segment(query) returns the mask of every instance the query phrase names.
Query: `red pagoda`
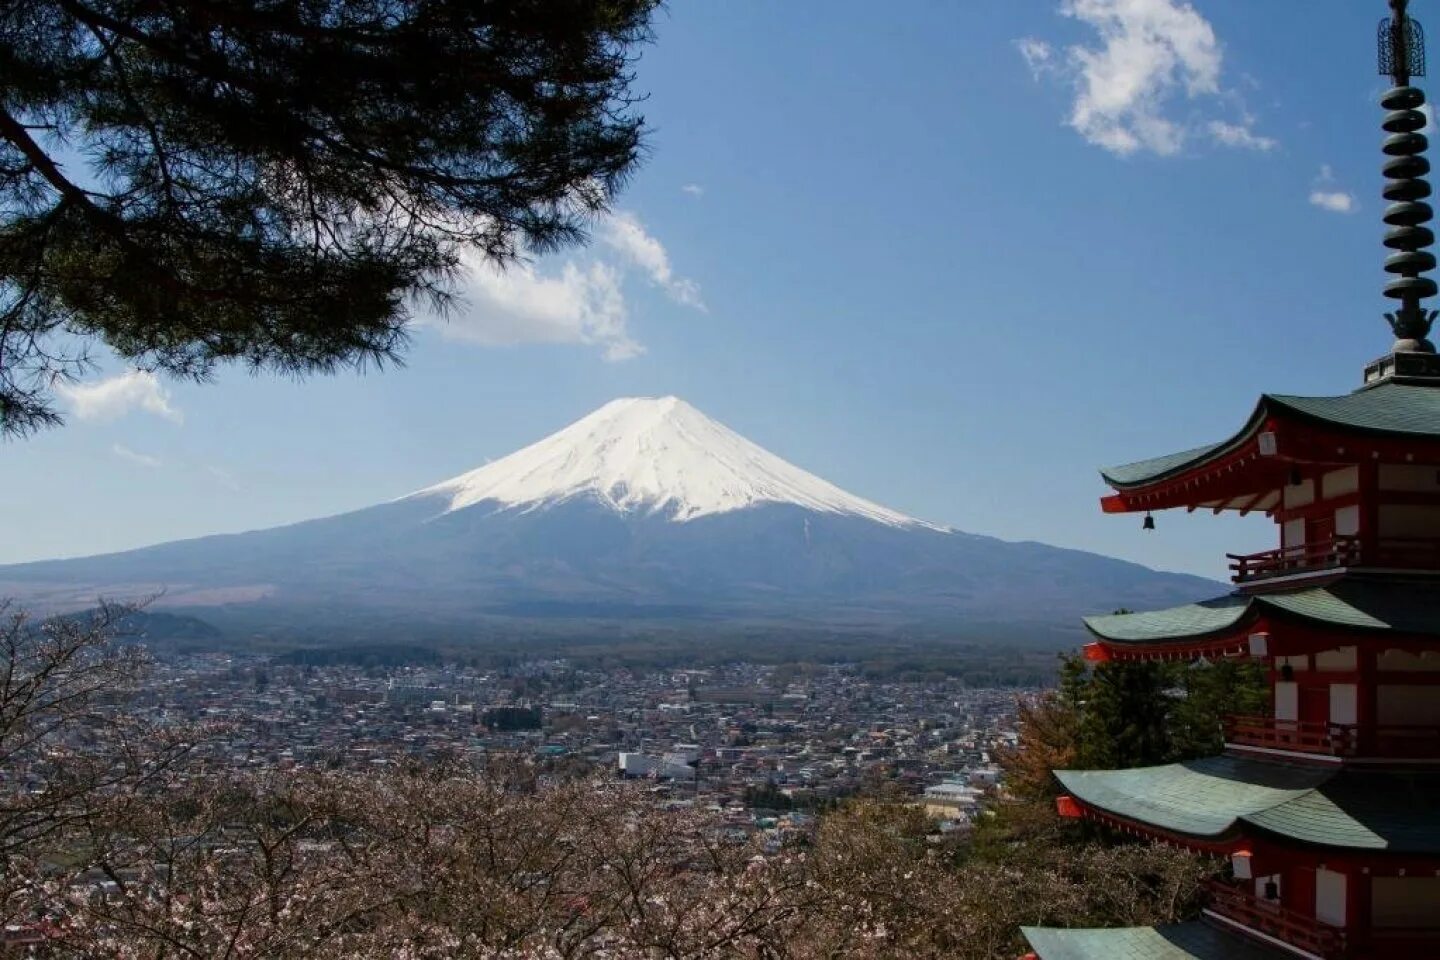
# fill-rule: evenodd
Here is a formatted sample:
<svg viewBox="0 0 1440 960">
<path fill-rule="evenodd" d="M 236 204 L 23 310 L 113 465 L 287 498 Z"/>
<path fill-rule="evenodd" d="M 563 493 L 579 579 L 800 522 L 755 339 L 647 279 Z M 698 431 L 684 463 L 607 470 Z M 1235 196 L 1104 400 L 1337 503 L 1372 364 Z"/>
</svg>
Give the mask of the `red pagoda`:
<svg viewBox="0 0 1440 960">
<path fill-rule="evenodd" d="M 1229 559 L 1236 592 L 1209 601 L 1167 610 L 1089 618 L 1090 661 L 1248 657 L 1268 668 L 1271 707 L 1266 715 L 1228 718 L 1223 754 L 1187 763 L 1114 771 L 1056 770 L 1065 793 L 1058 808 L 1129 833 L 1229 859 L 1227 878 L 1212 884 L 1201 920 L 1167 927 L 1116 929 L 1024 929 L 1038 960 L 1247 960 L 1251 958 L 1440 958 L 1440 360 L 1427 337 L 1436 314 L 1421 307 L 1436 291 L 1431 229 L 1423 93 L 1409 79 L 1424 73 L 1423 33 L 1406 14 L 1407 0 L 1390 0 L 1392 14 L 1379 29 L 1380 69 L 1396 84 L 1382 96 L 1386 186 L 1387 296 L 1399 302 L 1388 318 L 1397 339 L 1388 355 L 1367 365 L 1360 390 L 1333 397 L 1263 396 L 1240 431 L 1219 443 L 1101 472 L 1115 492 L 1101 500 L 1107 513 L 1143 513 L 1179 507 L 1266 515 L 1279 529 L 1277 549 Z"/>
</svg>

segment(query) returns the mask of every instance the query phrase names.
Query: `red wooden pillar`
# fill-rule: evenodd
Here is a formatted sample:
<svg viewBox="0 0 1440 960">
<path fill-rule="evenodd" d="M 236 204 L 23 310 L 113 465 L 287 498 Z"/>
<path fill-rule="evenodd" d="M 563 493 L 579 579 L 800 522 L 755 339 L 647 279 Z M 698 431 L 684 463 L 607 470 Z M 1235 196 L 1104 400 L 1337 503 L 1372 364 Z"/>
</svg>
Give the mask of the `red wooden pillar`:
<svg viewBox="0 0 1440 960">
<path fill-rule="evenodd" d="M 1353 952 L 1356 948 L 1363 950 L 1371 940 L 1372 923 L 1371 876 L 1369 872 L 1362 872 L 1360 868 L 1353 867 L 1347 877 L 1347 902 L 1346 906 L 1347 922 L 1347 941 Z"/>
</svg>

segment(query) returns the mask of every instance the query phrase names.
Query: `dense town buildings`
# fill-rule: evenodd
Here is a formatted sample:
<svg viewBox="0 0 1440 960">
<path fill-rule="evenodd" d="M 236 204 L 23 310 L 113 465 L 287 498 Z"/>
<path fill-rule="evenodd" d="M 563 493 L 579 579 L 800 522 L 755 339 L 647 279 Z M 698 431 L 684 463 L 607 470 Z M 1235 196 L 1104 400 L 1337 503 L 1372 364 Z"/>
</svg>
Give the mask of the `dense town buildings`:
<svg viewBox="0 0 1440 960">
<path fill-rule="evenodd" d="M 966 803 L 949 802 L 949 820 L 966 819 L 998 777 L 991 755 L 997 746 L 1014 741 L 1015 703 L 1027 690 L 970 688 L 957 680 L 914 682 L 869 679 L 844 666 L 816 667 L 788 677 L 773 667 L 740 663 L 712 669 L 642 671 L 575 667 L 562 660 L 535 661 L 496 671 L 449 666 L 387 667 L 281 665 L 259 657 L 208 654 L 161 659 L 138 707 L 145 719 L 161 724 L 208 723 L 212 732 L 200 752 L 233 768 L 384 766 L 451 753 L 477 761 L 496 756 L 520 757 L 558 775 L 599 774 L 648 780 L 660 801 L 803 810 L 883 784 L 894 794 L 938 806 L 928 787 L 944 792 L 964 783 Z"/>
</svg>

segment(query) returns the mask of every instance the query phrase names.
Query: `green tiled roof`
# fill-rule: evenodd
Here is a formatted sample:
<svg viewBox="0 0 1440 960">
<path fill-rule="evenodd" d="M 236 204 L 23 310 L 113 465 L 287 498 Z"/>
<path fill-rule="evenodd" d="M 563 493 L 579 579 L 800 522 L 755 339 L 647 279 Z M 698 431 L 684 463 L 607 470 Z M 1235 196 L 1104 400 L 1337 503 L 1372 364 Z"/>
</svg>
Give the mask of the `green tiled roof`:
<svg viewBox="0 0 1440 960">
<path fill-rule="evenodd" d="M 1371 432 L 1435 437 L 1440 435 L 1440 389 L 1424 386 L 1386 383 L 1376 387 L 1336 397 L 1308 397 L 1277 395 L 1266 395 L 1264 400 L 1277 406 L 1326 423 Z"/>
<path fill-rule="evenodd" d="M 1068 792 L 1086 803 L 1118 816 L 1195 837 L 1219 837 L 1232 829 L 1240 816 L 1264 811 L 1301 797 L 1333 775 L 1331 768 L 1293 766 L 1222 756 L 1180 764 L 1107 771 L 1054 771 Z"/>
<path fill-rule="evenodd" d="M 1440 633 L 1440 584 L 1433 581 L 1382 580 L 1349 577 L 1323 587 L 1259 595 L 1254 599 L 1263 606 L 1314 621 L 1355 628 L 1421 633 Z"/>
<path fill-rule="evenodd" d="M 1386 435 L 1440 438 L 1440 388 L 1391 383 L 1385 383 L 1378 386 L 1339 396 L 1315 397 L 1264 395 L 1243 429 L 1229 440 L 1161 457 L 1101 470 L 1102 478 L 1116 488 L 1139 486 L 1199 464 L 1245 440 L 1269 413 L 1277 410 L 1289 412 L 1311 420 L 1347 429 Z"/>
<path fill-rule="evenodd" d="M 1272 949 L 1201 922 L 1193 922 L 1166 926 L 1106 929 L 1067 929 L 1023 927 L 1022 933 L 1041 960 L 1272 960 L 1279 957 L 1293 957 L 1290 953 Z"/>
<path fill-rule="evenodd" d="M 1238 628 L 1249 615 L 1265 613 L 1285 615 L 1319 623 L 1362 630 L 1391 630 L 1409 633 L 1440 634 L 1440 585 L 1433 581 L 1381 580 L 1356 576 L 1320 586 L 1256 595 L 1234 594 L 1208 601 L 1156 611 L 1084 618 L 1085 625 L 1097 637 L 1113 643 L 1181 643 Z"/>
<path fill-rule="evenodd" d="M 1368 772 L 1346 770 L 1301 798 L 1244 818 L 1249 823 L 1285 837 L 1303 842 L 1354 849 L 1387 850 L 1408 853 L 1440 853 L 1440 822 L 1435 815 L 1440 796 L 1440 777 L 1433 773 Z"/>
<path fill-rule="evenodd" d="M 1236 594 L 1198 603 L 1155 611 L 1099 616 L 1085 618 L 1085 625 L 1099 637 L 1116 642 L 1153 642 L 1167 640 L 1192 639 L 1232 629 L 1250 610 L 1251 598 Z"/>
<path fill-rule="evenodd" d="M 1084 803 L 1121 818 L 1196 838 L 1215 839 L 1250 826 L 1294 841 L 1335 848 L 1429 854 L 1440 852 L 1440 821 L 1435 816 L 1435 798 L 1440 795 L 1440 771 L 1372 771 L 1295 765 L 1222 755 L 1181 764 L 1110 771 L 1055 771 L 1067 791 Z"/>
<path fill-rule="evenodd" d="M 1136 484 L 1162 475 L 1193 462 L 1202 460 L 1210 454 L 1218 451 L 1225 444 L 1210 444 L 1189 450 L 1128 464 L 1101 469 L 1102 475 L 1109 483 L 1122 486 Z"/>
</svg>

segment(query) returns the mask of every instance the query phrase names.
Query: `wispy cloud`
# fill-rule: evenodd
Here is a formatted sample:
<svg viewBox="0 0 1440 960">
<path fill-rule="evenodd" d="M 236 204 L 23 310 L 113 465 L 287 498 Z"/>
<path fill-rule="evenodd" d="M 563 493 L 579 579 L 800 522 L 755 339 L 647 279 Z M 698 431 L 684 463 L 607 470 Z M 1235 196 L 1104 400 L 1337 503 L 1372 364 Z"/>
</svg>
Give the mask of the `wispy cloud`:
<svg viewBox="0 0 1440 960">
<path fill-rule="evenodd" d="M 704 195 L 705 191 L 704 187 L 695 183 L 686 183 L 680 188 L 683 193 L 695 197 L 699 197 Z"/>
<path fill-rule="evenodd" d="M 535 262 L 523 261 L 499 268 L 476 253 L 463 255 L 455 309 L 443 320 L 427 317 L 420 322 L 436 327 L 446 338 L 488 345 L 539 343 L 592 345 L 600 348 L 607 360 L 618 361 L 635 357 L 645 351 L 629 330 L 630 307 L 625 294 L 625 276 L 632 270 L 641 273 L 677 303 L 704 311 L 698 284 L 675 273 L 668 251 L 632 212 L 616 212 L 597 223 L 595 254 L 587 260 Z"/>
<path fill-rule="evenodd" d="M 1075 93 L 1067 123 L 1089 142 L 1119 155 L 1148 152 L 1164 156 L 1177 154 L 1197 128 L 1221 145 L 1265 151 L 1276 146 L 1274 139 L 1255 132 L 1253 118 L 1243 113 L 1237 120 L 1199 120 L 1175 114 L 1176 101 L 1200 102 L 1237 99 L 1221 87 L 1222 49 L 1211 24 L 1185 0 L 1063 0 L 1059 12 L 1096 30 L 1098 44 L 1067 46 L 1062 57 L 1048 41 L 1030 36 L 1017 41 L 1017 47 L 1037 80 L 1049 77 L 1069 85 Z"/>
<path fill-rule="evenodd" d="M 1313 182 L 1309 198 L 1310 204 L 1326 211 L 1344 214 L 1354 213 L 1360 207 L 1354 194 L 1334 187 L 1335 180 L 1331 166 L 1324 165 Z"/>
<path fill-rule="evenodd" d="M 112 453 L 120 458 L 139 465 L 150 468 L 158 468 L 163 464 L 158 458 L 135 451 L 116 442 L 112 447 Z"/>
<path fill-rule="evenodd" d="M 1226 146 L 1267 152 L 1279 145 L 1275 139 L 1254 133 L 1250 124 L 1234 124 L 1214 119 L 1208 125 L 1208 131 L 1214 141 Z"/>
<path fill-rule="evenodd" d="M 703 310 L 704 306 L 697 284 L 692 280 L 674 275 L 667 249 L 644 226 L 633 213 L 617 212 L 603 222 L 599 231 L 599 238 L 617 251 L 629 262 L 644 271 L 653 283 L 665 290 L 670 297 L 681 304 Z"/>
<path fill-rule="evenodd" d="M 62 401 L 77 419 L 89 421 L 109 421 L 138 410 L 178 423 L 184 422 L 182 414 L 172 403 L 168 392 L 152 372 L 137 370 L 129 370 L 123 373 L 93 382 L 76 384 L 58 384 L 55 389 Z"/>
<path fill-rule="evenodd" d="M 1054 49 L 1048 42 L 1031 37 L 1026 37 L 1016 41 L 1017 48 L 1031 70 L 1032 74 L 1037 80 L 1055 70 Z"/>
</svg>

